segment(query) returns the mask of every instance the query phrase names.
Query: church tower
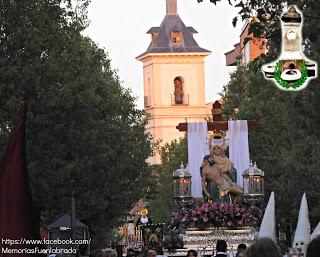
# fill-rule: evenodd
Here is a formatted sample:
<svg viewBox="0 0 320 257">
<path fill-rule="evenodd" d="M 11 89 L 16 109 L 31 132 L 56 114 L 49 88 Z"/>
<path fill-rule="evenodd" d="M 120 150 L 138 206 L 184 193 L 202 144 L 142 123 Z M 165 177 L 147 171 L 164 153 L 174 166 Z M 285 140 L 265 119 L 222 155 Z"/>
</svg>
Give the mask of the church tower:
<svg viewBox="0 0 320 257">
<path fill-rule="evenodd" d="M 210 108 L 206 107 L 205 98 L 204 58 L 210 54 L 208 50 L 201 48 L 195 40 L 192 35 L 198 32 L 192 27 L 186 26 L 178 15 L 177 8 L 177 0 L 166 0 L 166 14 L 160 26 L 150 28 L 147 33 L 151 35 L 151 42 L 146 51 L 136 58 L 143 63 L 144 93 L 144 109 L 151 117 L 146 129 L 151 133 L 155 141 L 161 140 L 161 146 L 185 135 L 176 129 L 177 123 L 188 121 L 188 122 L 203 121 L 210 115 Z M 151 165 L 160 163 L 159 155 L 156 155 L 148 161 Z"/>
</svg>

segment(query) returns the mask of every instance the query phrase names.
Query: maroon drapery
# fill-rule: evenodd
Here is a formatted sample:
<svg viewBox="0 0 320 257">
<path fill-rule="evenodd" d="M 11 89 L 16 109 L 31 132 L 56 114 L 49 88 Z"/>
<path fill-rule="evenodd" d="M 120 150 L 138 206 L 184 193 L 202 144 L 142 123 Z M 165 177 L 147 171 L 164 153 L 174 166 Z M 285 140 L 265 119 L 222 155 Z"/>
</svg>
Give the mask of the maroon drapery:
<svg viewBox="0 0 320 257">
<path fill-rule="evenodd" d="M 21 109 L 15 128 L 11 136 L 4 155 L 0 163 L 0 257 L 20 257 L 31 256 L 34 254 L 28 254 L 4 253 L 2 248 L 17 249 L 22 249 L 26 248 L 31 249 L 36 247 L 36 245 L 27 244 L 24 239 L 37 239 L 37 223 L 34 218 L 32 206 L 32 202 L 26 167 L 25 146 L 25 124 L 27 107 L 25 103 Z M 8 244 L 8 239 L 13 240 L 22 240 L 21 243 L 12 245 Z"/>
</svg>

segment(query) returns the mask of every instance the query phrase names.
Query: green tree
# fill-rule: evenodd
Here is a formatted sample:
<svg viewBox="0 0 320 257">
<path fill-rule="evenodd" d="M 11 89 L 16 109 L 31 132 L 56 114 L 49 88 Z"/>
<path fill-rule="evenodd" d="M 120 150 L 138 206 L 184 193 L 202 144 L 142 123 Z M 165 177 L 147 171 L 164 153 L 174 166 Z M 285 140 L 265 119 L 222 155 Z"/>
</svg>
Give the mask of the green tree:
<svg viewBox="0 0 320 257">
<path fill-rule="evenodd" d="M 226 116 L 243 119 L 258 119 L 262 126 L 256 131 L 250 132 L 250 155 L 266 173 L 266 184 L 267 192 L 276 191 L 277 217 L 281 227 L 285 229 L 289 238 L 296 225 L 298 212 L 302 194 L 306 192 L 309 205 L 311 223 L 313 227 L 320 221 L 319 202 L 320 195 L 317 188 L 320 182 L 319 175 L 319 167 L 320 163 L 317 157 L 320 152 L 320 145 L 318 128 L 320 121 L 318 113 L 320 107 L 318 101 L 320 92 L 318 79 L 312 80 L 305 90 L 298 92 L 285 92 L 278 89 L 270 82 L 264 79 L 261 70 L 262 65 L 276 59 L 280 44 L 280 34 L 275 32 L 280 30 L 280 24 L 279 17 L 281 12 L 277 13 L 278 20 L 274 22 L 276 27 L 272 29 L 269 38 L 269 53 L 246 66 L 239 66 L 236 71 L 231 77 L 231 81 L 225 86 L 222 96 L 225 100 Z M 305 53 L 319 63 L 319 43 L 317 38 L 313 33 L 319 29 L 319 24 L 315 22 L 317 20 L 315 9 L 320 7 L 319 2 L 315 1 L 303 1 L 304 6 L 300 1 L 292 2 L 298 5 L 305 15 L 303 31 Z M 234 112 L 235 107 L 239 109 L 239 113 Z M 268 32 L 270 27 L 264 27 Z"/>
<path fill-rule="evenodd" d="M 77 201 L 77 216 L 86 220 L 92 232 L 94 250 L 105 247 L 112 229 L 127 212 L 131 208 L 131 204 L 138 199 L 149 180 L 148 166 L 145 160 L 151 152 L 149 135 L 145 133 L 144 127 L 147 121 L 144 112 L 137 109 L 135 105 L 135 99 L 128 90 L 123 88 L 117 75 L 111 68 L 110 60 L 105 52 L 89 39 L 80 34 L 86 25 L 85 8 L 89 1 L 77 1 L 78 7 L 71 5 L 71 1 L 47 0 L 20 1 L 16 0 L 0 0 L 0 148 L 2 153 L 22 102 L 27 102 L 29 107 L 27 130 L 27 162 L 35 203 L 48 223 L 70 210 L 70 198 L 73 191 Z"/>
<path fill-rule="evenodd" d="M 265 80 L 261 72 L 262 65 L 276 59 L 281 49 L 281 39 L 280 16 L 283 11 L 284 2 L 297 5 L 303 13 L 304 17 L 303 30 L 303 42 L 305 53 L 319 63 L 319 38 L 318 34 L 320 17 L 318 11 L 320 7 L 320 2 L 315 0 L 265 1 L 254 0 L 252 1 L 236 0 L 228 2 L 241 10 L 233 20 L 233 25 L 241 17 L 243 21 L 254 15 L 258 18 L 251 23 L 250 30 L 256 36 L 263 36 L 267 39 L 268 51 L 267 55 L 246 66 L 239 66 L 236 71 L 231 77 L 231 81 L 225 86 L 222 95 L 225 101 L 226 117 L 260 120 L 261 128 L 256 131 L 250 133 L 250 150 L 251 156 L 266 173 L 266 187 L 268 192 L 276 191 L 278 220 L 283 229 L 285 229 L 289 238 L 296 224 L 298 211 L 303 192 L 307 193 L 312 225 L 315 226 L 320 219 L 318 186 L 320 181 L 319 176 L 319 161 L 317 157 L 320 150 L 319 146 L 320 142 L 318 129 L 320 120 L 317 114 L 319 110 L 319 79 L 313 80 L 303 92 L 284 92 L 279 90 L 270 82 Z M 209 0 L 216 5 L 220 0 Z M 200 3 L 204 0 L 196 0 Z M 241 112 L 235 112 L 236 108 Z"/>
<path fill-rule="evenodd" d="M 172 176 L 174 171 L 179 168 L 182 161 L 186 165 L 188 161 L 187 144 L 187 137 L 185 137 L 180 139 L 180 141 L 175 140 L 170 143 L 172 144 L 166 144 L 162 147 L 160 152 L 161 156 L 162 164 L 156 167 L 157 173 L 159 174 L 155 186 L 152 200 L 150 202 L 150 213 L 154 219 L 154 222 L 163 222 L 170 223 L 172 211 L 178 207 L 175 202 L 173 198 L 173 180 Z"/>
</svg>

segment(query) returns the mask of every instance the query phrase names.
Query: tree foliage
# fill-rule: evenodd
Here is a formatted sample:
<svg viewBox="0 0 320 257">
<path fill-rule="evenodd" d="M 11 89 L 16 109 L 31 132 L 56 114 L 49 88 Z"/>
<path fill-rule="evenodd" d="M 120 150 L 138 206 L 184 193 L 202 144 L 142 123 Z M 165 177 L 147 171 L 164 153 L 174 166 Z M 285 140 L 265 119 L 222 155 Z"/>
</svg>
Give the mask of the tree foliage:
<svg viewBox="0 0 320 257">
<path fill-rule="evenodd" d="M 154 219 L 154 222 L 165 222 L 169 223 L 171 219 L 172 211 L 178 207 L 175 203 L 173 199 L 173 177 L 172 179 L 173 172 L 179 168 L 182 161 L 186 165 L 188 161 L 187 144 L 187 137 L 185 137 L 180 139 L 180 141 L 174 140 L 170 144 L 166 144 L 162 147 L 160 152 L 161 156 L 162 164 L 155 168 L 158 174 L 157 182 L 154 189 L 154 195 L 151 201 L 150 209 L 150 213 Z"/>
<path fill-rule="evenodd" d="M 27 129 L 27 164 L 36 206 L 41 209 L 46 225 L 70 210 L 70 197 L 73 192 L 77 202 L 77 217 L 85 219 L 92 232 L 94 248 L 105 247 L 107 243 L 107 237 L 112 228 L 129 210 L 132 203 L 138 199 L 149 178 L 148 167 L 145 160 L 150 154 L 150 139 L 144 130 L 146 119 L 144 112 L 137 109 L 134 98 L 129 91 L 123 88 L 117 75 L 111 68 L 110 60 L 105 52 L 89 39 L 80 34 L 86 25 L 86 7 L 89 1 L 77 1 L 77 6 L 72 5 L 71 1 L 51 0 L 32 0 L 28 1 L 8 0 L 0 0 L 0 148 L 3 152 L 20 107 L 23 102 L 27 102 L 29 107 Z"/>
<path fill-rule="evenodd" d="M 246 66 L 239 66 L 231 76 L 231 80 L 224 88 L 222 95 L 225 101 L 226 116 L 238 119 L 257 119 L 261 125 L 259 129 L 250 133 L 250 157 L 257 162 L 259 167 L 265 171 L 267 192 L 275 191 L 276 199 L 277 220 L 282 228 L 286 230 L 289 237 L 296 225 L 299 207 L 303 192 L 307 193 L 311 222 L 313 227 L 320 221 L 320 207 L 319 202 L 320 196 L 318 188 L 320 183 L 320 161 L 318 157 L 320 153 L 319 127 L 320 123 L 319 112 L 320 107 L 319 100 L 320 94 L 319 79 L 312 80 L 305 90 L 298 92 L 287 92 L 279 90 L 269 81 L 265 80 L 261 71 L 261 66 L 276 59 L 280 48 L 280 22 L 278 18 L 274 18 L 275 27 L 264 26 L 264 29 L 268 35 L 269 45 L 269 51 L 267 55 L 260 58 Z M 319 63 L 320 59 L 319 52 L 319 41 L 315 33 L 320 26 L 317 20 L 317 11 L 320 6 L 319 1 L 291 1 L 301 9 L 305 17 L 303 30 L 305 54 Z M 273 1 L 259 1 L 249 1 L 256 4 L 254 10 L 258 11 L 258 6 L 262 7 L 263 3 L 269 2 L 277 7 L 275 17 L 280 17 L 281 3 Z M 270 9 L 264 8 L 263 12 L 270 13 Z M 241 111 L 235 113 L 235 108 Z"/>
</svg>

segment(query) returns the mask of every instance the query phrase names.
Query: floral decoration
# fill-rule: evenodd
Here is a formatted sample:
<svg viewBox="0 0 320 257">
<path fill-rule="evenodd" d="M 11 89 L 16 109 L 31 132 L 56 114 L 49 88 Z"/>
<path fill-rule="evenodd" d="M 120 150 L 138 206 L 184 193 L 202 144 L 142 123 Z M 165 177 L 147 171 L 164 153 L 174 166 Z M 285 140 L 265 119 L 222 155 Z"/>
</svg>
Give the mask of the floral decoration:
<svg viewBox="0 0 320 257">
<path fill-rule="evenodd" d="M 212 227 L 222 227 L 235 228 L 246 225 L 255 226 L 259 225 L 263 217 L 264 212 L 264 208 L 256 206 L 242 205 L 227 203 L 216 203 L 218 202 L 209 203 L 205 202 L 195 207 L 187 209 L 175 211 L 173 214 L 172 224 L 176 224 L 176 226 L 192 227 L 200 229 L 204 229 Z"/>
</svg>

